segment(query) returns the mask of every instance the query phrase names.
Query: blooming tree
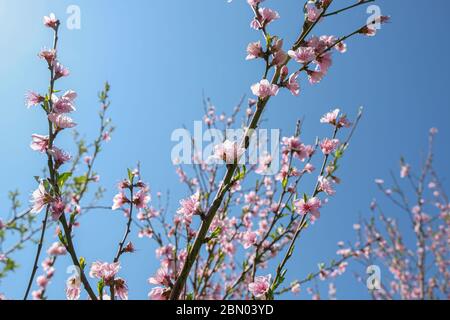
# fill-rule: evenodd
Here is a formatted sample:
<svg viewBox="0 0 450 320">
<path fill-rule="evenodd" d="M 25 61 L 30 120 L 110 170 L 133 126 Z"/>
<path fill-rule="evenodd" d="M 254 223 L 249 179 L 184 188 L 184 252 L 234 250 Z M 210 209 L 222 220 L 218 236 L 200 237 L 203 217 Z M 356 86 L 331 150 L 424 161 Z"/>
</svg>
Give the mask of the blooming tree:
<svg viewBox="0 0 450 320">
<path fill-rule="evenodd" d="M 44 25 L 54 33 L 53 46 L 39 53 L 49 70 L 49 90 L 45 93 L 28 92 L 26 103 L 28 107 L 41 107 L 48 125 L 48 133 L 33 134 L 31 148 L 45 156 L 47 167 L 42 176 L 36 178 L 38 186 L 32 195 L 32 206 L 23 213 L 18 213 L 17 193 L 11 193 L 13 218 L 0 224 L 0 241 L 10 232 L 18 231 L 20 236 L 16 245 L 2 253 L 3 275 L 16 267 L 10 255 L 35 235 L 39 236 L 33 267 L 24 298 L 28 297 L 38 269 L 47 228 L 55 227 L 58 240 L 47 251 L 47 256 L 41 263 L 44 273 L 35 278 L 39 288 L 31 294 L 36 299 L 46 299 L 45 290 L 55 272 L 55 260 L 61 256 L 69 256 L 77 272 L 66 280 L 67 299 L 79 299 L 84 291 L 89 299 L 128 299 L 126 279 L 119 277 L 122 255 L 134 253 L 134 245 L 129 240 L 130 233 L 137 231 L 139 236 L 153 239 L 157 245 L 156 255 L 161 266 L 148 280 L 152 287 L 149 293 L 150 299 L 272 299 L 288 290 L 299 292 L 301 283 L 297 281 L 286 288 L 284 284 L 289 260 L 295 252 L 295 245 L 301 233 L 319 220 L 321 210 L 336 193 L 336 186 L 341 181 L 337 174 L 339 166 L 362 115 L 361 109 L 352 122 L 338 109 L 332 110 L 319 120 L 330 129 L 330 135 L 307 143 L 302 140 L 302 122 L 292 123 L 292 134 L 281 139 L 281 168 L 275 176 L 267 173 L 274 159 L 271 154 L 262 154 L 257 165 L 250 165 L 245 161 L 256 129 L 260 126 L 262 114 L 272 99 L 285 89 L 295 96 L 301 94 L 300 81 L 304 77 L 312 85 L 318 84 L 326 75 L 332 64 L 334 52 L 345 53 L 347 49 L 345 41 L 354 36 L 373 36 L 388 17 L 378 16 L 340 38 L 332 35 L 312 36 L 316 26 L 355 7 L 370 3 L 374 0 L 360 0 L 347 7 L 332 10 L 333 0 L 308 1 L 304 7 L 304 19 L 299 36 L 287 49 L 281 36 L 269 34 L 269 26 L 281 17 L 275 10 L 263 6 L 263 0 L 247 0 L 254 17 L 249 25 L 261 34 L 262 39 L 247 46 L 247 60 L 260 60 L 263 66 L 262 78 L 249 88 L 255 97 L 247 101 L 241 127 L 243 134 L 237 139 L 227 138 L 227 130 L 236 125 L 245 101 L 240 102 L 231 115 L 218 114 L 210 101 L 206 100 L 205 126 L 223 131 L 224 140 L 216 145 L 210 157 L 206 160 L 194 153 L 191 165 L 177 164 L 176 171 L 189 193 L 180 203 L 178 210 L 172 214 L 161 203 L 162 195 L 158 192 L 154 203 L 148 185 L 142 181 L 140 168 L 128 170 L 126 177 L 120 182 L 111 209 L 122 212 L 127 218 L 125 230 L 110 261 L 87 261 L 80 256 L 72 240 L 82 214 L 96 207 L 96 201 L 102 197 L 103 189 L 99 187 L 93 203 L 82 205 L 88 188 L 100 179 L 94 170 L 94 162 L 114 128 L 106 115 L 109 105 L 109 83 L 98 96 L 101 104 L 99 135 L 93 143 L 87 143 L 76 134 L 77 153 L 73 157 L 57 146 L 57 138 L 77 125 L 70 116 L 76 111 L 75 102 L 77 95 L 73 90 L 61 91 L 58 80 L 70 74 L 58 59 L 59 20 L 52 14 L 44 18 Z M 307 175 L 315 177 L 309 193 L 304 179 Z M 345 271 L 345 263 L 339 263 L 337 274 Z M 41 225 L 36 227 L 36 215 L 43 218 Z M 270 261 L 278 265 L 272 270 Z M 193 141 L 192 149 L 198 148 Z M 305 281 L 314 279 L 314 274 Z"/>
</svg>

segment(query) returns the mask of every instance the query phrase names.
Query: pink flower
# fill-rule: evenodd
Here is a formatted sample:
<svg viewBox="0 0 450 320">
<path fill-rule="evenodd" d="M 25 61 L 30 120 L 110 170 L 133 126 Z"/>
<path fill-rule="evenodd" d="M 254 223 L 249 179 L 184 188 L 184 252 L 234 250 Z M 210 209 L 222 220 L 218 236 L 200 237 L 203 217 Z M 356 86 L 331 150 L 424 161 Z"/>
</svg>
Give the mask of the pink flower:
<svg viewBox="0 0 450 320">
<path fill-rule="evenodd" d="M 32 137 L 32 141 L 30 145 L 31 149 L 39 152 L 44 153 L 46 152 L 49 145 L 49 138 L 50 137 L 41 135 L 35 134 L 33 134 Z"/>
<path fill-rule="evenodd" d="M 159 269 L 158 270 L 155 276 L 148 279 L 148 282 L 151 284 L 158 285 L 162 285 L 168 288 L 171 283 L 169 274 L 167 268 L 163 267 Z"/>
<path fill-rule="evenodd" d="M 52 214 L 52 219 L 55 221 L 59 219 L 62 214 L 63 214 L 66 207 L 66 204 L 60 199 L 54 200 L 51 204 L 50 210 Z"/>
<path fill-rule="evenodd" d="M 38 56 L 42 59 L 46 60 L 47 62 L 50 66 L 53 65 L 53 62 L 56 58 L 56 51 L 53 49 L 43 49 L 39 54 Z"/>
<path fill-rule="evenodd" d="M 258 11 L 258 17 L 253 20 L 250 25 L 252 28 L 257 30 L 263 28 L 269 24 L 271 22 L 277 19 L 279 19 L 280 16 L 279 16 L 278 12 L 272 10 L 268 8 L 259 8 Z"/>
<path fill-rule="evenodd" d="M 250 283 L 249 282 L 248 288 L 251 293 L 257 298 L 263 297 L 269 290 L 270 286 L 271 274 L 264 276 L 256 276 L 254 282 Z"/>
<path fill-rule="evenodd" d="M 400 173 L 400 177 L 403 178 L 407 177 L 408 176 L 409 176 L 410 169 L 410 165 L 406 164 L 403 164 L 401 167 Z"/>
<path fill-rule="evenodd" d="M 125 193 L 121 192 L 116 195 L 115 195 L 113 199 L 113 203 L 112 210 L 116 210 L 120 208 L 127 203 L 129 203 L 129 201 L 126 196 Z"/>
<path fill-rule="evenodd" d="M 251 6 L 255 6 L 265 0 L 247 0 L 247 3 Z"/>
<path fill-rule="evenodd" d="M 136 194 L 133 199 L 133 202 L 137 208 L 141 209 L 146 208 L 149 201 L 150 201 L 150 197 L 146 189 L 140 189 Z"/>
<path fill-rule="evenodd" d="M 259 98 L 263 99 L 269 96 L 276 96 L 279 90 L 278 86 L 274 84 L 270 84 L 270 83 L 267 79 L 263 79 L 258 83 L 254 84 L 251 88 L 252 91 L 254 95 L 259 97 Z"/>
<path fill-rule="evenodd" d="M 340 111 L 340 109 L 335 109 L 335 110 L 325 114 L 320 120 L 321 123 L 326 123 L 330 124 L 335 125 Z"/>
<path fill-rule="evenodd" d="M 259 158 L 259 165 L 257 169 L 255 171 L 256 174 L 265 175 L 268 171 L 272 162 L 272 157 L 271 155 L 267 153 Z"/>
<path fill-rule="evenodd" d="M 49 248 L 46 253 L 50 256 L 58 256 L 65 255 L 67 252 L 66 248 L 59 242 L 54 242 Z"/>
<path fill-rule="evenodd" d="M 70 277 L 69 277 L 66 282 L 66 296 L 68 300 L 78 300 L 80 296 L 81 292 L 81 282 L 79 276 L 75 275 Z"/>
<path fill-rule="evenodd" d="M 281 65 L 285 63 L 287 59 L 287 54 L 282 50 L 278 50 L 280 51 L 276 51 L 273 56 L 272 65 L 280 66 Z"/>
<path fill-rule="evenodd" d="M 223 143 L 219 144 L 214 147 L 214 153 L 212 157 L 210 157 L 214 160 L 221 160 L 225 161 L 225 163 L 229 164 L 233 164 L 238 162 L 241 157 L 245 152 L 245 149 L 239 146 L 238 142 L 234 141 L 235 142 L 231 142 L 230 140 L 225 140 Z"/>
<path fill-rule="evenodd" d="M 343 41 L 339 42 L 339 43 L 335 45 L 336 50 L 341 53 L 343 53 L 347 52 L 347 46 L 345 42 Z"/>
<path fill-rule="evenodd" d="M 319 190 L 325 192 L 326 194 L 331 196 L 335 194 L 336 193 L 334 189 L 333 188 L 332 181 L 331 183 L 330 179 L 329 179 L 322 176 L 318 177 L 319 186 Z"/>
<path fill-rule="evenodd" d="M 245 250 L 256 244 L 257 240 L 257 235 L 256 233 L 251 231 L 248 231 L 244 233 L 242 237 L 242 244 Z"/>
<path fill-rule="evenodd" d="M 128 288 L 124 279 L 120 278 L 116 278 L 114 282 L 115 294 L 117 296 L 122 300 L 128 300 Z"/>
<path fill-rule="evenodd" d="M 26 103 L 27 108 L 37 105 L 43 102 L 44 102 L 45 98 L 37 93 L 30 91 L 28 91 L 25 97 Z"/>
<path fill-rule="evenodd" d="M 180 204 L 181 206 L 177 211 L 177 213 L 181 216 L 183 220 L 186 224 L 190 224 L 192 220 L 192 216 L 199 213 L 200 211 L 200 194 L 201 193 L 197 192 L 195 194 L 186 199 L 184 199 L 180 200 Z"/>
<path fill-rule="evenodd" d="M 322 71 L 317 71 L 307 70 L 309 81 L 312 84 L 316 84 L 320 82 L 321 82 L 325 75 Z"/>
<path fill-rule="evenodd" d="M 154 300 L 167 300 L 169 291 L 166 288 L 162 287 L 156 287 L 152 289 L 151 290 L 148 295 L 149 299 Z"/>
<path fill-rule="evenodd" d="M 64 114 L 52 113 L 48 115 L 48 119 L 57 127 L 61 129 L 70 128 L 72 128 L 76 126 L 76 123 L 68 116 Z"/>
<path fill-rule="evenodd" d="M 102 262 L 97 261 L 92 264 L 89 274 L 91 278 L 94 278 L 103 279 L 106 284 L 110 283 L 114 279 L 120 268 L 120 263 L 118 262 L 114 263 L 110 263 Z"/>
<path fill-rule="evenodd" d="M 47 192 L 45 189 L 43 182 L 41 181 L 38 188 L 32 193 L 32 198 L 31 203 L 32 201 L 33 206 L 30 212 L 33 213 L 38 213 L 42 211 L 43 207 L 51 201 L 51 197 Z"/>
<path fill-rule="evenodd" d="M 301 47 L 296 50 L 297 51 L 290 50 L 288 51 L 288 55 L 297 62 L 302 64 L 306 64 L 314 60 L 316 56 L 316 54 L 314 48 L 310 47 Z"/>
<path fill-rule="evenodd" d="M 332 64 L 331 52 L 323 55 L 317 58 L 317 62 L 319 70 L 324 74 L 326 74 L 331 66 Z M 317 69 L 316 71 L 318 71 Z"/>
<path fill-rule="evenodd" d="M 320 142 L 320 146 L 322 151 L 325 155 L 328 155 L 335 151 L 337 147 L 339 144 L 339 140 L 337 139 L 331 139 L 325 138 L 324 140 Z"/>
<path fill-rule="evenodd" d="M 59 22 L 59 21 L 56 17 L 54 13 L 50 13 L 49 16 L 44 16 L 43 21 L 44 25 L 47 27 L 54 29 L 58 26 Z"/>
<path fill-rule="evenodd" d="M 319 210 L 321 207 L 321 201 L 316 196 L 305 201 L 305 199 L 301 199 L 294 202 L 294 204 L 296 212 L 302 215 L 307 215 L 305 214 L 311 213 L 315 218 L 319 218 L 320 214 Z"/>
<path fill-rule="evenodd" d="M 295 73 L 294 73 L 290 76 L 288 81 L 286 85 L 286 87 L 294 96 L 298 96 L 300 92 L 300 86 L 297 80 L 299 73 L 297 72 Z"/>
<path fill-rule="evenodd" d="M 44 288 L 48 285 L 49 281 L 49 279 L 44 275 L 39 276 L 36 280 L 36 281 L 39 287 Z"/>
<path fill-rule="evenodd" d="M 65 77 L 69 75 L 70 73 L 70 71 L 57 61 L 55 60 L 53 64 L 54 74 L 54 80 L 56 80 L 62 77 Z"/>
<path fill-rule="evenodd" d="M 73 103 L 77 96 L 75 92 L 70 90 L 70 91 L 65 92 L 63 96 L 59 98 L 55 95 L 52 95 L 53 111 L 53 112 L 58 113 L 69 113 L 75 111 L 76 109 Z"/>
<path fill-rule="evenodd" d="M 282 150 L 283 154 L 288 155 L 286 154 L 292 153 L 294 157 L 298 158 L 299 160 L 303 161 L 312 154 L 312 149 L 308 146 L 306 146 L 302 143 L 301 142 L 298 137 L 291 136 L 293 137 L 283 137 L 282 140 L 283 149 Z"/>
<path fill-rule="evenodd" d="M 256 42 L 253 42 L 248 44 L 247 49 L 247 54 L 246 60 L 250 60 L 255 59 L 261 57 L 263 53 L 260 41 Z"/>
<path fill-rule="evenodd" d="M 318 9 L 314 3 L 313 5 L 309 5 L 307 8 L 307 18 L 310 22 L 314 22 L 319 18 L 323 11 L 323 8 Z"/>
<path fill-rule="evenodd" d="M 32 292 L 32 296 L 33 300 L 42 300 L 43 296 L 43 290 L 41 289 L 37 290 L 36 290 Z"/>
<path fill-rule="evenodd" d="M 57 147 L 53 147 L 53 148 L 48 150 L 48 153 L 53 156 L 56 166 L 57 167 L 58 167 L 69 161 L 71 158 L 71 156 L 67 153 L 61 149 L 60 149 Z"/>
<path fill-rule="evenodd" d="M 298 282 L 294 284 L 291 288 L 291 292 L 295 294 L 301 293 L 300 292 L 301 288 L 299 283 Z"/>
</svg>

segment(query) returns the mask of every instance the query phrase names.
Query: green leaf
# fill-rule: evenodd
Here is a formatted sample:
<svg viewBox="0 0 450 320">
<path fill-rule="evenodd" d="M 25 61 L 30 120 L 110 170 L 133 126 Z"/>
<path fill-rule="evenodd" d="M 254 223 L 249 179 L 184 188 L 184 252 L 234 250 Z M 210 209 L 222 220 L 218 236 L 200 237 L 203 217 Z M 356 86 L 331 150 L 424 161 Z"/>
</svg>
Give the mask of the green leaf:
<svg viewBox="0 0 450 320">
<path fill-rule="evenodd" d="M 86 265 L 86 262 L 84 257 L 80 257 L 79 260 L 80 266 L 83 271 Z"/>
<path fill-rule="evenodd" d="M 194 296 L 193 293 L 188 293 L 186 296 L 186 300 L 194 300 Z"/>
<path fill-rule="evenodd" d="M 66 172 L 59 175 L 58 180 L 58 186 L 61 190 L 62 189 L 65 183 L 72 175 L 72 173 L 70 172 Z"/>
<path fill-rule="evenodd" d="M 211 234 L 210 238 L 211 240 L 217 238 L 220 234 L 222 230 L 221 227 L 217 227 Z"/>
<path fill-rule="evenodd" d="M 282 181 L 282 185 L 283 189 L 285 189 L 288 183 L 288 179 L 286 178 L 285 177 Z"/>
<path fill-rule="evenodd" d="M 102 278 L 98 283 L 97 285 L 97 289 L 100 297 L 104 296 L 103 295 L 103 291 L 105 284 Z"/>
<path fill-rule="evenodd" d="M 132 183 L 134 176 L 134 175 L 131 169 L 128 168 L 127 170 L 128 176 L 129 181 Z"/>
</svg>

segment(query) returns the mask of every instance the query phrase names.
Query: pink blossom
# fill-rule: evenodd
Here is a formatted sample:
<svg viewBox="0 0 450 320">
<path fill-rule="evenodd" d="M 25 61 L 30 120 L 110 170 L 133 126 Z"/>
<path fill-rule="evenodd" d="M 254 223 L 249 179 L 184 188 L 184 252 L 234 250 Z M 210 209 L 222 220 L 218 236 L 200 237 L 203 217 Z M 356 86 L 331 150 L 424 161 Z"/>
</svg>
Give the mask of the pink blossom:
<svg viewBox="0 0 450 320">
<path fill-rule="evenodd" d="M 308 75 L 309 81 L 311 84 L 315 84 L 319 83 L 323 79 L 325 75 L 324 72 L 320 71 L 315 71 L 309 70 L 307 71 Z"/>
<path fill-rule="evenodd" d="M 331 139 L 325 138 L 324 140 L 320 142 L 320 147 L 322 151 L 325 155 L 328 155 L 335 151 L 337 147 L 339 144 L 339 140 L 337 139 Z"/>
<path fill-rule="evenodd" d="M 56 17 L 54 13 L 50 13 L 49 16 L 44 16 L 43 21 L 44 25 L 50 28 L 54 29 L 58 26 L 59 22 L 59 21 Z"/>
<path fill-rule="evenodd" d="M 45 288 L 48 285 L 49 281 L 49 279 L 44 275 L 39 276 L 36 280 L 36 282 L 41 288 Z"/>
<path fill-rule="evenodd" d="M 126 196 L 125 193 L 121 192 L 116 195 L 115 195 L 113 199 L 113 203 L 112 210 L 116 210 L 122 207 L 124 204 L 129 203 L 129 201 Z"/>
<path fill-rule="evenodd" d="M 41 212 L 44 206 L 50 202 L 51 198 L 51 197 L 47 192 L 45 189 L 43 182 L 41 181 L 38 187 L 32 194 L 32 198 L 31 203 L 32 201 L 33 206 L 30 212 L 33 213 L 37 213 Z"/>
<path fill-rule="evenodd" d="M 133 199 L 133 203 L 135 204 L 137 208 L 141 209 L 146 208 L 148 203 L 150 200 L 150 196 L 146 190 L 147 189 L 140 189 L 136 194 Z"/>
<path fill-rule="evenodd" d="M 282 150 L 285 155 L 292 153 L 294 157 L 298 158 L 299 160 L 303 161 L 312 154 L 312 150 L 307 146 L 306 146 L 302 143 L 301 142 L 299 138 L 297 137 L 291 136 L 293 137 L 283 137 L 282 140 L 283 149 Z"/>
<path fill-rule="evenodd" d="M 28 91 L 25 97 L 26 103 L 27 108 L 37 105 L 43 102 L 44 102 L 45 98 L 39 94 L 32 91 Z"/>
<path fill-rule="evenodd" d="M 260 41 L 256 42 L 253 42 L 248 44 L 247 49 L 247 54 L 246 60 L 250 60 L 255 59 L 261 57 L 263 53 Z"/>
<path fill-rule="evenodd" d="M 277 95 L 279 90 L 278 86 L 274 84 L 270 84 L 270 83 L 267 79 L 263 79 L 258 83 L 254 84 L 251 88 L 252 91 L 254 95 L 259 97 L 259 98 L 263 99 L 269 96 L 275 96 Z"/>
<path fill-rule="evenodd" d="M 54 242 L 49 248 L 46 253 L 50 256 L 58 256 L 65 255 L 67 252 L 66 248 L 59 242 Z"/>
<path fill-rule="evenodd" d="M 229 164 L 233 164 L 238 162 L 241 157 L 245 152 L 244 148 L 240 147 L 239 143 L 235 141 L 225 140 L 223 143 L 219 144 L 214 147 L 214 153 L 211 159 L 216 160 L 222 160 Z"/>
<path fill-rule="evenodd" d="M 53 64 L 54 74 L 54 80 L 56 80 L 62 77 L 65 77 L 69 75 L 70 73 L 70 71 L 57 61 L 55 60 Z"/>
<path fill-rule="evenodd" d="M 167 300 L 168 298 L 168 291 L 166 288 L 162 287 L 154 287 L 156 288 L 152 288 L 148 295 L 149 299 L 154 300 Z"/>
<path fill-rule="evenodd" d="M 335 125 L 340 111 L 340 109 L 334 109 L 336 110 L 326 113 L 320 120 L 321 123 L 325 123 Z"/>
<path fill-rule="evenodd" d="M 317 62 L 319 70 L 324 74 L 326 74 L 331 66 L 332 64 L 331 52 L 326 54 L 324 54 L 317 58 Z"/>
<path fill-rule="evenodd" d="M 97 261 L 92 264 L 89 274 L 91 278 L 94 278 L 103 279 L 105 283 L 109 283 L 114 279 L 120 268 L 120 264 L 119 262 L 113 263 L 109 263 Z"/>
<path fill-rule="evenodd" d="M 43 290 L 41 289 L 33 291 L 32 290 L 32 294 L 33 300 L 42 300 L 43 296 Z"/>
<path fill-rule="evenodd" d="M 51 203 L 50 210 L 52 215 L 52 219 L 55 221 L 59 219 L 62 214 L 63 214 L 66 207 L 66 205 L 61 199 L 57 199 Z"/>
<path fill-rule="evenodd" d="M 343 53 L 347 52 L 347 44 L 343 41 L 339 42 L 339 43 L 335 45 L 336 50 L 341 53 Z"/>
<path fill-rule="evenodd" d="M 272 65 L 274 65 L 278 66 L 283 65 L 286 61 L 288 56 L 287 55 L 283 50 L 279 50 L 275 52 L 273 56 Z"/>
<path fill-rule="evenodd" d="M 400 177 L 403 178 L 407 177 L 408 176 L 409 176 L 410 169 L 410 165 L 406 164 L 403 164 L 401 167 L 400 173 Z"/>
<path fill-rule="evenodd" d="M 124 279 L 120 278 L 116 278 L 114 282 L 115 295 L 119 297 L 122 300 L 128 300 L 128 288 Z"/>
<path fill-rule="evenodd" d="M 259 29 L 263 28 L 269 24 L 271 22 L 277 19 L 279 19 L 280 16 L 279 16 L 278 12 L 268 8 L 259 8 L 258 11 L 258 17 L 254 19 L 251 23 L 251 27 L 256 30 Z"/>
<path fill-rule="evenodd" d="M 49 138 L 50 137 L 41 135 L 35 134 L 33 134 L 32 137 L 32 141 L 30 145 L 31 149 L 39 152 L 44 153 L 46 152 L 49 145 Z"/>
<path fill-rule="evenodd" d="M 245 250 L 256 244 L 257 240 L 257 235 L 256 233 L 251 231 L 248 231 L 244 233 L 242 237 L 242 244 Z"/>
<path fill-rule="evenodd" d="M 251 6 L 255 6 L 265 0 L 247 0 L 247 3 Z"/>
<path fill-rule="evenodd" d="M 148 282 L 151 284 L 158 285 L 162 285 L 167 287 L 171 284 L 170 277 L 169 272 L 168 274 L 168 269 L 164 267 L 163 267 L 159 269 L 158 270 L 155 276 L 148 279 Z"/>
<path fill-rule="evenodd" d="M 58 167 L 67 162 L 71 159 L 71 157 L 68 153 L 61 149 L 57 147 L 53 147 L 53 148 L 48 150 L 48 153 L 53 156 L 56 166 Z"/>
<path fill-rule="evenodd" d="M 269 290 L 270 286 L 271 274 L 264 276 L 256 276 L 254 282 L 249 283 L 248 288 L 251 293 L 257 298 L 263 297 Z"/>
<path fill-rule="evenodd" d="M 290 50 L 288 51 L 288 55 L 297 62 L 302 64 L 306 64 L 314 60 L 316 56 L 316 54 L 314 48 L 310 47 L 301 47 L 296 50 L 297 51 Z"/>
<path fill-rule="evenodd" d="M 297 72 L 295 73 L 294 73 L 290 76 L 288 81 L 286 85 L 286 87 L 294 96 L 298 96 L 300 92 L 300 86 L 297 80 L 299 73 Z"/>
<path fill-rule="evenodd" d="M 81 282 L 79 276 L 75 275 L 70 277 L 69 277 L 66 282 L 66 296 L 68 300 L 77 300 L 80 298 L 81 290 Z"/>
<path fill-rule="evenodd" d="M 42 59 L 46 60 L 47 62 L 50 66 L 53 65 L 53 62 L 56 58 L 56 51 L 53 49 L 44 49 L 39 53 L 39 57 Z"/>
<path fill-rule="evenodd" d="M 299 283 L 298 282 L 294 284 L 291 288 L 291 292 L 295 294 L 301 293 L 300 292 L 301 288 Z"/>
<path fill-rule="evenodd" d="M 331 196 L 335 194 L 336 193 L 334 189 L 333 188 L 332 181 L 331 183 L 330 179 L 329 179 L 322 176 L 318 177 L 319 186 L 319 190 L 325 192 L 326 194 Z"/>
<path fill-rule="evenodd" d="M 261 156 L 259 160 L 259 165 L 257 169 L 255 171 L 256 174 L 260 174 L 263 175 L 267 173 L 269 169 L 272 162 L 272 157 L 270 154 L 266 154 L 262 156 Z"/>
<path fill-rule="evenodd" d="M 177 211 L 177 213 L 181 216 L 183 220 L 186 224 L 190 224 L 192 220 L 192 216 L 200 213 L 200 194 L 201 193 L 197 192 L 195 194 L 186 199 L 184 199 L 180 200 L 180 204 L 181 206 Z"/>
<path fill-rule="evenodd" d="M 321 207 L 321 201 L 316 196 L 305 201 L 305 199 L 301 199 L 294 202 L 294 207 L 295 205 L 296 212 L 302 215 L 307 215 L 305 214 L 311 213 L 315 218 L 319 218 L 320 214 L 319 210 Z"/>
<path fill-rule="evenodd" d="M 58 113 L 69 113 L 75 111 L 76 109 L 73 103 L 77 96 L 77 95 L 74 91 L 68 90 L 70 91 L 65 92 L 62 97 L 57 97 L 56 95 L 52 95 L 53 111 L 53 112 Z"/>
<path fill-rule="evenodd" d="M 48 115 L 48 119 L 57 127 L 61 129 L 70 128 L 72 128 L 76 126 L 76 123 L 68 116 L 64 114 L 52 113 Z"/>
<path fill-rule="evenodd" d="M 317 8 L 315 4 L 311 4 L 313 5 L 308 5 L 307 10 L 307 17 L 308 21 L 312 22 L 316 22 L 317 20 L 321 15 L 323 11 L 323 8 Z"/>
</svg>

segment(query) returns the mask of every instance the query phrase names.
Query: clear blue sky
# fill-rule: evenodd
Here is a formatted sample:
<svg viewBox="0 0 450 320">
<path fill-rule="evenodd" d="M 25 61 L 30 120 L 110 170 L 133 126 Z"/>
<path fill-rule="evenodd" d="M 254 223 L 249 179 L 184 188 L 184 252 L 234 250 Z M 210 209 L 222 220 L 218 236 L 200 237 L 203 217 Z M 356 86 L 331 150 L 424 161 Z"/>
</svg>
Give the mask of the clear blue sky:
<svg viewBox="0 0 450 320">
<path fill-rule="evenodd" d="M 112 117 L 117 129 L 112 140 L 102 154 L 97 167 L 103 186 L 108 188 L 104 202 L 109 205 L 115 190 L 115 183 L 124 176 L 126 168 L 141 160 L 145 180 L 149 182 L 153 191 L 171 189 L 173 210 L 187 191 L 179 183 L 170 160 L 171 132 L 183 125 L 190 126 L 202 117 L 202 91 L 212 98 L 219 110 L 229 112 L 243 94 L 250 94 L 250 85 L 259 80 L 262 64 L 244 61 L 247 42 L 259 40 L 259 34 L 249 28 L 251 12 L 243 0 L 235 0 L 229 5 L 226 0 L 164 1 L 130 1 L 0 0 L 0 47 L 0 91 L 2 114 L 0 121 L 1 164 L 0 169 L 0 217 L 5 217 L 8 209 L 7 191 L 20 187 L 24 204 L 35 187 L 34 177 L 44 165 L 43 157 L 28 148 L 32 132 L 45 132 L 41 113 L 26 110 L 23 95 L 29 89 L 46 90 L 47 69 L 35 56 L 42 47 L 51 45 L 51 32 L 42 27 L 42 17 L 52 11 L 64 20 L 67 5 L 76 4 L 81 8 L 82 30 L 61 30 L 60 61 L 71 69 L 71 77 L 60 81 L 61 89 L 72 88 L 79 93 L 78 110 L 75 116 L 81 132 L 92 138 L 97 130 L 97 93 L 106 79 L 111 83 Z M 300 278 L 317 269 L 317 263 L 331 260 L 335 255 L 337 240 L 353 240 L 352 224 L 360 214 L 368 214 L 368 204 L 377 193 L 373 178 L 389 175 L 389 168 L 397 170 L 399 156 L 403 155 L 415 166 L 421 153 L 425 148 L 428 129 L 434 125 L 441 130 L 437 140 L 437 168 L 448 178 L 448 148 L 450 109 L 450 61 L 443 56 L 449 49 L 448 39 L 450 2 L 443 0 L 432 1 L 426 5 L 406 0 L 380 1 L 381 11 L 394 19 L 374 38 L 356 38 L 348 42 L 349 49 L 345 55 L 337 55 L 328 77 L 314 88 L 304 81 L 302 95 L 298 99 L 285 92 L 272 100 L 266 113 L 264 126 L 291 132 L 294 119 L 305 116 L 304 139 L 310 141 L 326 132 L 318 122 L 319 116 L 337 106 L 353 115 L 359 106 L 365 105 L 365 115 L 340 172 L 343 184 L 318 223 L 304 235 L 289 268 L 289 279 Z M 89 262 L 93 259 L 111 260 L 125 223 L 121 214 L 104 211 L 85 215 L 75 237 L 78 250 Z M 138 252 L 124 258 L 122 276 L 128 280 L 132 298 L 145 299 L 150 288 L 146 280 L 157 268 L 153 243 L 133 236 Z M 293 41 L 300 23 L 302 1 L 267 1 L 266 5 L 278 10 L 282 19 L 273 24 L 271 33 L 279 35 L 289 43 Z M 0 291 L 12 298 L 22 297 L 35 250 L 34 246 L 18 255 L 21 268 L 0 285 Z M 315 34 L 343 35 L 365 22 L 368 14 L 361 8 L 351 13 L 333 18 L 322 24 Z M 349 274 L 337 281 L 338 298 L 368 298 L 366 291 Z M 50 298 L 62 298 L 67 258 L 58 260 L 56 275 L 48 291 Z M 336 8 L 349 1 L 335 0 Z M 46 246 L 56 239 L 48 238 Z M 301 298 L 308 297 L 304 289 Z"/>
</svg>

